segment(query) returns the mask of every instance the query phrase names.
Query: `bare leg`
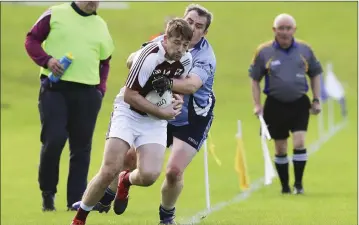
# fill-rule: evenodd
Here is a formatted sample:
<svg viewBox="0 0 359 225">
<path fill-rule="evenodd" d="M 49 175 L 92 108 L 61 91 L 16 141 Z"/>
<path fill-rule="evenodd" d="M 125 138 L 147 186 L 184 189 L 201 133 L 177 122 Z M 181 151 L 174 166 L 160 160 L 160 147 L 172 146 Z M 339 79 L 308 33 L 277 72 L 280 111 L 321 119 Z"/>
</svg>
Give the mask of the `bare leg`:
<svg viewBox="0 0 359 225">
<path fill-rule="evenodd" d="M 124 161 L 126 154 L 130 147 L 127 142 L 117 138 L 111 138 L 106 141 L 103 161 L 100 170 L 96 176 L 92 179 L 87 188 L 84 194 L 81 204 L 80 208 L 75 217 L 75 220 L 85 221 L 88 214 L 99 200 L 100 200 L 109 184 L 111 183 L 119 171 L 123 169 Z"/>
<path fill-rule="evenodd" d="M 137 159 L 138 159 L 137 155 L 136 150 L 132 147 L 127 153 L 125 161 L 125 165 L 124 166 L 126 170 L 132 171 L 136 169 L 138 164 L 139 164 Z M 115 178 L 111 183 L 108 188 L 113 192 L 116 193 L 118 182 L 118 176 L 115 176 Z"/>
<path fill-rule="evenodd" d="M 160 174 L 162 169 L 165 153 L 165 147 L 161 145 L 157 144 L 145 144 L 147 145 L 140 146 L 137 150 L 138 165 L 137 169 L 131 172 L 129 176 L 130 184 L 138 186 L 150 186 L 156 181 Z"/>
<path fill-rule="evenodd" d="M 151 186 L 158 178 L 161 172 L 164 159 L 165 147 L 159 144 L 146 144 L 137 148 L 138 160 L 138 168 L 131 172 L 125 171 L 121 172 L 119 176 L 119 183 L 117 189 L 114 205 L 114 210 L 116 214 L 120 215 L 125 212 L 127 207 L 128 203 L 129 190 L 131 185 L 142 186 Z"/>
<path fill-rule="evenodd" d="M 160 219 L 163 220 L 167 217 L 171 217 L 174 213 L 174 208 L 178 198 L 183 188 L 183 174 L 185 169 L 195 156 L 197 152 L 195 148 L 184 142 L 174 137 L 173 143 L 173 147 L 168 162 L 166 172 L 166 176 L 161 189 L 162 196 L 161 200 L 160 215 Z"/>
</svg>

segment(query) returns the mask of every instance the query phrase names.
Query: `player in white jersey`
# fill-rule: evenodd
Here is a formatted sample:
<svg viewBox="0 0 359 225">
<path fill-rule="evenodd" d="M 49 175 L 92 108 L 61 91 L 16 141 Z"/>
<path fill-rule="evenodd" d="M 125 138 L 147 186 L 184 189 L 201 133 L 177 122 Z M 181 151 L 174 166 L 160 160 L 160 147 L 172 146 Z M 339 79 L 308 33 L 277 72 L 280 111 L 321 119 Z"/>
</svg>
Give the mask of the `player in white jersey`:
<svg viewBox="0 0 359 225">
<path fill-rule="evenodd" d="M 173 19 L 168 24 L 165 35 L 166 37 L 163 41 L 155 42 L 148 45 L 136 54 L 125 85 L 115 99 L 114 108 L 112 115 L 106 142 L 103 162 L 99 172 L 88 185 L 76 215 L 71 224 L 72 225 L 84 225 L 88 214 L 100 199 L 108 186 L 114 179 L 118 173 L 124 169 L 124 159 L 128 151 L 133 144 L 137 151 L 138 164 L 137 169 L 131 172 L 125 171 L 120 174 L 124 188 L 129 189 L 130 185 L 141 186 L 150 186 L 155 182 L 161 173 L 166 145 L 167 131 L 167 120 L 173 119 L 180 113 L 183 100 L 179 97 L 174 95 L 175 99 L 168 107 L 162 108 L 152 103 L 145 98 L 150 91 L 155 91 L 161 95 L 167 90 L 172 88 L 171 82 L 167 82 L 164 86 L 154 88 L 152 84 L 154 80 L 158 79 L 162 76 L 170 77 L 170 81 L 174 78 L 180 78 L 187 75 L 192 64 L 192 58 L 191 54 L 187 52 L 190 41 L 193 35 L 193 31 L 187 22 L 182 19 Z"/>
<path fill-rule="evenodd" d="M 172 145 L 172 150 L 168 162 L 166 172 L 166 177 L 161 189 L 162 195 L 161 203 L 159 208 L 160 224 L 175 224 L 174 220 L 175 214 L 175 204 L 183 188 L 183 173 L 201 147 L 206 138 L 212 123 L 213 117 L 213 111 L 215 104 L 215 97 L 213 91 L 214 76 L 216 69 L 216 60 L 214 52 L 211 46 L 204 36 L 205 36 L 212 21 L 212 13 L 200 5 L 192 4 L 186 8 L 184 19 L 192 26 L 193 34 L 189 50 L 193 58 L 193 64 L 188 76 L 183 80 L 177 79 L 173 81 L 173 91 L 184 94 L 184 102 L 181 115 L 170 121 L 167 127 L 167 146 Z M 126 189 L 121 186 L 121 180 L 115 179 L 107 189 L 103 197 L 93 210 L 108 213 L 115 196 L 121 196 L 121 192 L 129 193 Z M 118 215 L 124 212 L 125 207 L 115 207 L 123 202 L 115 202 L 114 209 L 118 208 L 121 210 L 115 211 Z M 136 53 L 132 53 L 127 60 L 128 69 L 132 66 L 133 59 Z M 127 154 L 133 158 L 132 162 L 135 162 L 135 150 L 131 149 Z M 167 79 L 157 79 L 154 83 L 155 86 Z M 158 41 L 164 39 L 164 36 L 160 36 L 153 41 Z M 74 209 L 79 206 L 80 202 L 73 204 Z M 127 206 L 127 199 L 124 199 L 123 205 Z"/>
<path fill-rule="evenodd" d="M 166 172 L 166 177 L 161 189 L 162 195 L 161 203 L 159 208 L 160 224 L 176 224 L 174 220 L 175 214 L 175 205 L 183 187 L 183 174 L 186 168 L 200 149 L 207 136 L 213 120 L 213 111 L 215 104 L 215 97 L 213 91 L 214 76 L 216 68 L 216 59 L 212 47 L 204 37 L 207 33 L 212 20 L 212 14 L 202 6 L 193 4 L 186 8 L 184 19 L 190 24 L 194 32 L 189 51 L 193 57 L 193 64 L 188 76 L 183 80 L 173 80 L 173 90 L 184 95 L 184 103 L 181 115 L 170 121 L 167 127 L 167 146 L 172 145 L 172 150 L 168 162 Z M 167 78 L 163 77 L 154 81 L 153 85 L 161 84 L 162 82 L 166 82 Z M 117 194 L 127 190 L 121 187 L 121 178 L 118 183 Z M 115 198 L 114 209 L 118 208 L 120 204 L 127 206 Z M 161 36 L 153 41 L 161 40 L 165 37 Z M 132 57 L 129 57 L 128 64 L 130 66 Z"/>
</svg>

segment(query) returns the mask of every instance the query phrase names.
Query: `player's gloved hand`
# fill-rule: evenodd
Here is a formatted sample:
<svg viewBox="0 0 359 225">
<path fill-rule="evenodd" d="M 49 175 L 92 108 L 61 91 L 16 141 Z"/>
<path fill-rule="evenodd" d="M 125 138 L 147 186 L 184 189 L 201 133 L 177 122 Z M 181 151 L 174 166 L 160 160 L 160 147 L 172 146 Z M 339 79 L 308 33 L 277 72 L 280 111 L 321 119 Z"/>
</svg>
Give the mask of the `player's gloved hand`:
<svg viewBox="0 0 359 225">
<path fill-rule="evenodd" d="M 158 93 L 161 98 L 165 91 L 170 90 L 172 89 L 173 83 L 172 78 L 171 80 L 168 76 L 162 75 L 157 75 L 159 76 L 155 76 L 152 82 L 153 89 Z"/>
</svg>

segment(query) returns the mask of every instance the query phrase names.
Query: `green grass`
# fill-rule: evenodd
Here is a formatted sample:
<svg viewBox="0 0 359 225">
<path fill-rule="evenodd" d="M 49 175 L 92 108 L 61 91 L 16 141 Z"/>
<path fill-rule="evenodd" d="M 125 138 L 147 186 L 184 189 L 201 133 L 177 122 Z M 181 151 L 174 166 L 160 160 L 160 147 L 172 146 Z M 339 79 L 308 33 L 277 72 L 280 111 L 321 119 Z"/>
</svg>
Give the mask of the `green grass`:
<svg viewBox="0 0 359 225">
<path fill-rule="evenodd" d="M 236 120 L 242 120 L 249 175 L 252 181 L 263 176 L 263 159 L 258 134 L 258 122 L 252 114 L 251 92 L 247 72 L 252 55 L 259 44 L 272 38 L 271 26 L 274 18 L 277 14 L 284 12 L 290 13 L 297 19 L 298 29 L 296 36 L 310 43 L 323 65 L 328 61 L 332 61 L 337 76 L 345 84 L 349 111 L 349 124 L 311 157 L 306 170 L 305 180 L 306 196 L 280 196 L 278 179 L 273 184 L 254 193 L 246 200 L 209 215 L 203 224 L 290 225 L 314 224 L 319 225 L 357 225 L 357 72 L 357 3 L 322 2 L 322 3 L 301 2 L 289 3 L 237 2 L 239 3 L 204 3 L 215 15 L 208 37 L 215 51 L 218 63 L 216 76 L 215 91 L 218 100 L 215 111 L 216 116 L 212 129 L 213 140 L 216 146 L 216 152 L 223 164 L 220 168 L 210 156 L 209 161 L 212 204 L 231 199 L 240 192 L 234 168 Z M 40 145 L 39 137 L 40 125 L 37 107 L 37 97 L 39 88 L 38 67 L 29 59 L 24 48 L 25 35 L 43 11 L 45 7 L 28 7 L 8 4 L 1 6 L 1 103 L 10 105 L 1 111 L 1 223 L 5 225 L 58 225 L 69 224 L 75 213 L 66 212 L 66 186 L 69 152 L 66 146 L 62 155 L 58 193 L 56 201 L 57 213 L 41 213 L 41 199 L 37 181 L 37 173 Z M 182 15 L 186 3 L 130 3 L 130 10 L 101 10 L 101 14 L 108 23 L 117 48 L 113 56 L 107 92 L 95 131 L 89 180 L 97 172 L 102 159 L 104 140 L 113 100 L 123 83 L 127 74 L 125 63 L 127 55 L 136 49 L 153 34 L 161 31 L 164 17 L 169 14 Z M 127 224 L 156 224 L 162 177 L 154 186 L 147 188 L 132 188 L 129 210 L 122 216 L 116 216 L 112 211 L 107 215 L 92 213 L 88 220 L 88 225 Z M 205 208 L 203 166 L 202 151 L 190 165 L 185 175 L 185 188 L 177 206 L 178 218 L 186 218 Z M 312 116 L 307 142 L 311 143 L 318 138 L 316 118 Z"/>
</svg>

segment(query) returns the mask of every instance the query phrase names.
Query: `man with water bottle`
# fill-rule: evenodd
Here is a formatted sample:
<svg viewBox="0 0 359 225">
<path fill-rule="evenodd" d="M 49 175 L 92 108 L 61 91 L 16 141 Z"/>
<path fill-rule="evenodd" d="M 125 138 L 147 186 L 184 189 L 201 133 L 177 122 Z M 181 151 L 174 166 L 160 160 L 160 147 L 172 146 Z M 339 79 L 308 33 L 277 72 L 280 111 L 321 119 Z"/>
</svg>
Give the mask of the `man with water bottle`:
<svg viewBox="0 0 359 225">
<path fill-rule="evenodd" d="M 41 67 L 40 74 L 41 85 L 38 104 L 42 128 L 41 133 L 41 139 L 42 143 L 38 179 L 43 201 L 42 207 L 43 211 L 51 211 L 55 210 L 54 198 L 57 191 L 57 186 L 59 178 L 59 164 L 61 154 L 67 140 L 69 140 L 70 156 L 70 162 L 67 189 L 67 208 L 72 211 L 72 204 L 80 200 L 87 186 L 87 178 L 90 161 L 90 155 L 93 135 L 98 113 L 101 107 L 102 99 L 106 90 L 106 83 L 109 71 L 109 62 L 114 49 L 114 45 L 105 21 L 95 13 L 100 2 L 96 1 L 79 1 L 70 3 L 65 3 L 51 7 L 45 12 L 40 17 L 27 35 L 25 45 L 27 52 L 34 62 Z"/>
</svg>

